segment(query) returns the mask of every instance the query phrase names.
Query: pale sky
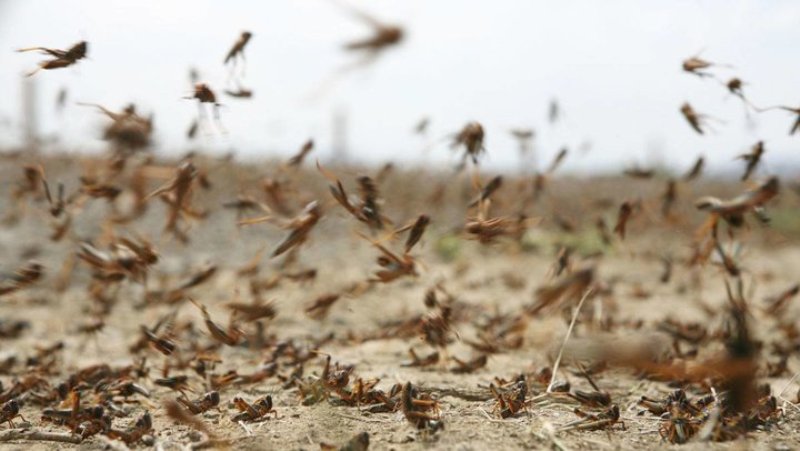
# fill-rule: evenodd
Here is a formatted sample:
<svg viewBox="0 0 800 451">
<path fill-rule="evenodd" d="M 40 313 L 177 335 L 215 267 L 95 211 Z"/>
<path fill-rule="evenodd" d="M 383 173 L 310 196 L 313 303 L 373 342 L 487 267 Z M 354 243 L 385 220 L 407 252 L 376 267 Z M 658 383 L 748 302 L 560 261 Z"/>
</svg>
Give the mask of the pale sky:
<svg viewBox="0 0 800 451">
<path fill-rule="evenodd" d="M 781 111 L 758 115 L 749 127 L 740 101 L 718 84 L 681 72 L 681 60 L 699 52 L 706 59 L 734 66 L 716 70 L 722 78 L 737 76 L 746 81 L 745 92 L 757 105 L 800 105 L 800 60 L 796 54 L 800 35 L 800 2 L 775 0 L 567 1 L 477 0 L 352 0 L 348 3 L 389 22 L 403 25 L 408 36 L 401 46 L 387 51 L 373 66 L 347 74 L 316 100 L 309 100 L 320 85 L 354 57 L 341 49 L 342 44 L 371 31 L 330 0 L 203 1 L 0 0 L 0 144 L 19 143 L 20 75 L 36 67 L 40 55 L 14 52 L 16 48 L 38 45 L 65 48 L 82 39 L 89 41 L 89 58 L 74 67 L 37 73 L 42 134 L 59 134 L 67 150 L 98 150 L 105 144 L 98 139 L 102 118 L 94 110 L 74 105 L 77 101 L 101 103 L 115 110 L 134 101 L 142 113 L 155 113 L 158 152 L 179 154 L 190 146 L 183 136 L 197 109 L 195 103 L 180 98 L 189 94 L 188 67 L 196 67 L 226 105 L 221 116 L 229 134 L 204 136 L 199 142 L 210 151 L 236 150 L 240 155 L 277 156 L 293 154 L 308 137 L 316 139 L 320 158 L 330 151 L 332 115 L 337 110 L 348 112 L 350 156 L 370 162 L 420 160 L 425 142 L 410 131 L 422 116 L 431 117 L 430 140 L 443 137 L 474 119 L 486 128 L 487 166 L 512 169 L 518 164 L 517 147 L 507 131 L 514 127 L 533 127 L 537 132 L 536 144 L 542 160 L 548 160 L 564 145 L 573 150 L 563 167 L 575 171 L 618 167 L 662 161 L 683 170 L 701 153 L 716 170 L 741 166 L 731 160 L 761 138 L 766 141 L 765 171 L 777 170 L 783 162 L 795 163 L 800 135 L 787 136 L 793 117 Z M 254 32 L 246 51 L 247 67 L 244 84 L 255 92 L 253 100 L 243 101 L 222 96 L 228 74 L 221 60 L 242 29 Z M 696 110 L 719 119 L 705 136 L 696 135 L 677 110 L 687 100 Z M 547 122 L 547 106 L 556 97 L 564 112 L 563 121 L 551 127 Z M 55 114 L 55 96 L 61 86 L 68 88 L 70 104 L 61 118 Z M 429 150 L 426 161 L 456 161 L 443 143 Z M 576 150 L 586 140 L 593 144 L 583 155 Z"/>
</svg>

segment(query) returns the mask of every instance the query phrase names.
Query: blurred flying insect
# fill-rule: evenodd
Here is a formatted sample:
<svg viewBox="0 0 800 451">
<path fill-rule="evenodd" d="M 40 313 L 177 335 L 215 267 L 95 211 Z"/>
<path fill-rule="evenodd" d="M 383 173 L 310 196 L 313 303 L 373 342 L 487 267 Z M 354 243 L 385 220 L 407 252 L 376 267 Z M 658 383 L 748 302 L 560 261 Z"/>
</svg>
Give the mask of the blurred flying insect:
<svg viewBox="0 0 800 451">
<path fill-rule="evenodd" d="M 430 222 L 430 217 L 422 213 L 415 221 L 411 227 L 408 237 L 405 244 L 405 253 L 409 253 L 414 246 L 418 243 L 425 231 Z"/>
<path fill-rule="evenodd" d="M 746 163 L 745 171 L 741 179 L 743 181 L 748 180 L 760 162 L 763 154 L 765 150 L 763 141 L 758 141 L 752 148 L 750 152 L 736 157 L 745 161 Z"/>
<path fill-rule="evenodd" d="M 414 133 L 421 135 L 425 135 L 427 132 L 430 125 L 430 118 L 426 116 L 421 118 L 418 123 L 414 127 Z"/>
<path fill-rule="evenodd" d="M 555 307 L 570 302 L 576 302 L 586 291 L 593 284 L 595 275 L 595 268 L 590 266 L 573 271 L 564 276 L 559 280 L 548 285 L 543 286 L 537 289 L 535 293 L 536 301 L 525 308 L 526 313 L 530 315 L 535 315 L 544 310 L 551 310 Z"/>
<path fill-rule="evenodd" d="M 340 6 L 348 10 L 352 15 L 374 29 L 372 35 L 361 39 L 355 40 L 345 44 L 344 48 L 349 51 L 365 52 L 364 58 L 360 64 L 367 64 L 375 60 L 382 52 L 391 47 L 398 45 L 404 39 L 404 32 L 403 28 L 397 25 L 385 23 L 368 14 L 337 1 Z"/>
<path fill-rule="evenodd" d="M 800 107 L 778 106 L 774 106 L 757 110 L 761 112 L 778 109 L 786 111 L 795 115 L 795 120 L 792 125 L 789 131 L 789 135 L 793 135 L 800 130 Z"/>
<path fill-rule="evenodd" d="M 189 298 L 190 301 L 200 310 L 204 320 L 204 322 L 209 332 L 214 339 L 228 346 L 236 346 L 241 340 L 244 334 L 237 328 L 233 320 L 236 315 L 231 315 L 231 321 L 227 329 L 220 326 L 212 320 L 206 307 L 193 299 Z"/>
<path fill-rule="evenodd" d="M 151 141 L 151 137 L 153 130 L 153 116 L 145 117 L 139 115 L 134 104 L 129 104 L 121 112 L 114 112 L 98 104 L 78 102 L 78 105 L 96 108 L 113 122 L 104 128 L 103 138 L 116 146 L 116 150 L 123 155 L 127 155 L 148 146 Z"/>
<path fill-rule="evenodd" d="M 274 318 L 277 314 L 274 302 L 269 300 L 265 302 L 254 300 L 254 302 L 249 304 L 237 302 L 233 302 L 226 304 L 226 307 L 231 310 L 244 322 L 252 322 L 264 319 L 269 319 Z"/>
<path fill-rule="evenodd" d="M 425 367 L 437 364 L 439 362 L 440 356 L 438 351 L 434 351 L 426 356 L 420 357 L 416 353 L 413 348 L 409 348 L 408 352 L 412 360 L 408 362 L 400 364 L 403 367 Z"/>
<path fill-rule="evenodd" d="M 66 87 L 61 87 L 58 92 L 56 99 L 56 112 L 60 114 L 63 110 L 65 108 L 68 96 L 68 92 Z"/>
<path fill-rule="evenodd" d="M 0 275 L 0 297 L 4 295 L 12 293 L 31 285 L 41 279 L 44 275 L 45 271 L 44 266 L 37 262 L 32 261 L 20 267 L 12 274 L 6 274 Z"/>
<path fill-rule="evenodd" d="M 181 405 L 178 401 L 169 400 L 164 403 L 164 409 L 168 417 L 181 424 L 187 425 L 194 429 L 207 435 L 212 446 L 225 447 L 226 443 L 218 440 L 216 435 L 211 428 L 208 427 L 205 422 L 200 419 L 195 417 L 191 412 Z"/>
<path fill-rule="evenodd" d="M 291 230 L 290 234 L 285 238 L 271 254 L 272 257 L 276 257 L 291 249 L 293 249 L 305 242 L 311 229 L 316 225 L 322 214 L 321 210 L 317 202 L 315 201 L 308 204 L 300 215 L 291 221 L 288 226 Z"/>
<path fill-rule="evenodd" d="M 744 215 L 749 212 L 757 212 L 763 210 L 763 205 L 769 201 L 777 195 L 779 191 L 779 182 L 777 177 L 772 177 L 759 186 L 731 200 L 722 200 L 718 198 L 710 196 L 706 196 L 701 198 L 696 201 L 695 205 L 697 209 L 708 211 L 711 215 L 707 223 L 701 230 L 709 229 L 714 230 L 720 217 L 733 227 L 741 227 L 744 223 Z"/>
<path fill-rule="evenodd" d="M 601 239 L 605 245 L 610 245 L 612 240 L 611 235 L 608 230 L 608 226 L 605 221 L 602 217 L 598 217 L 595 222 L 595 226 Z"/>
<path fill-rule="evenodd" d="M 241 86 L 237 86 L 239 87 L 235 90 L 225 89 L 225 94 L 233 98 L 244 99 L 249 99 L 253 97 L 253 91 L 249 89 L 245 88 Z"/>
<path fill-rule="evenodd" d="M 187 129 L 186 134 L 186 138 L 189 140 L 194 140 L 197 134 L 197 132 L 199 128 L 199 122 L 197 118 L 194 118 Z"/>
<path fill-rule="evenodd" d="M 373 29 L 372 35 L 345 43 L 343 47 L 345 51 L 359 54 L 360 57 L 344 65 L 335 71 L 314 90 L 310 97 L 312 100 L 319 97 L 328 91 L 346 74 L 357 69 L 365 67 L 376 62 L 378 58 L 390 48 L 398 46 L 404 38 L 404 29 L 397 25 L 385 23 L 339 0 L 331 0 L 337 5 Z"/>
<path fill-rule="evenodd" d="M 568 150 L 565 146 L 564 148 L 560 149 L 547 169 L 545 174 L 551 174 L 561 165 L 568 154 Z"/>
<path fill-rule="evenodd" d="M 28 77 L 33 75 L 40 70 L 49 70 L 62 68 L 70 66 L 76 63 L 87 56 L 88 44 L 86 41 L 81 41 L 66 50 L 54 49 L 43 47 L 33 47 L 20 49 L 16 52 L 40 51 L 39 52 L 53 57 L 54 59 L 43 61 L 39 63 L 39 67 L 26 75 Z"/>
<path fill-rule="evenodd" d="M 671 256 L 667 255 L 659 258 L 662 265 L 662 271 L 659 277 L 659 281 L 664 284 L 669 283 L 672 277 L 673 269 L 673 261 Z"/>
<path fill-rule="evenodd" d="M 473 164 L 477 165 L 479 156 L 486 151 L 484 144 L 484 140 L 485 136 L 483 126 L 479 123 L 474 121 L 468 123 L 457 133 L 452 136 L 451 148 L 455 149 L 460 146 L 464 147 L 465 152 L 462 157 L 462 161 L 459 167 L 463 167 L 468 157 L 472 160 Z"/>
<path fill-rule="evenodd" d="M 171 312 L 161 316 L 153 327 L 149 328 L 144 325 L 140 325 L 141 336 L 129 348 L 132 354 L 145 349 L 151 347 L 166 356 L 170 355 L 176 350 L 175 333 L 177 310 Z"/>
<path fill-rule="evenodd" d="M 321 451 L 368 451 L 370 441 L 368 432 L 362 432 L 355 435 L 349 440 L 341 446 L 338 446 L 327 443 L 320 443 L 320 447 Z"/>
<path fill-rule="evenodd" d="M 696 161 L 692 167 L 683 177 L 683 181 L 691 181 L 695 179 L 701 175 L 705 164 L 704 156 L 700 156 Z"/>
<path fill-rule="evenodd" d="M 190 206 L 191 196 L 194 186 L 194 182 L 197 178 L 198 172 L 195 166 L 191 162 L 187 161 L 182 163 L 176 168 L 174 178 L 170 181 L 149 194 L 146 199 L 152 198 L 159 195 L 167 204 L 169 209 L 165 231 L 172 233 L 182 242 L 188 242 L 188 237 L 183 230 L 178 227 L 178 222 L 183 216 L 198 217 L 202 217 L 203 213 L 192 210 Z"/>
<path fill-rule="evenodd" d="M 311 201 L 299 215 L 289 221 L 279 225 L 283 228 L 291 230 L 289 234 L 275 249 L 271 254 L 271 257 L 276 257 L 290 250 L 294 250 L 307 241 L 310 232 L 314 227 L 322 216 L 322 211 L 317 201 Z M 239 225 L 251 225 L 263 222 L 274 222 L 275 218 L 271 215 L 239 221 Z"/>
<path fill-rule="evenodd" d="M 741 79 L 734 77 L 724 84 L 730 93 L 738 97 L 747 103 L 747 99 L 744 96 L 742 88 L 743 88 L 744 83 Z"/>
<path fill-rule="evenodd" d="M 252 33 L 248 31 L 243 31 L 237 40 L 228 52 L 224 60 L 224 64 L 228 64 L 232 62 L 233 67 L 235 68 L 240 58 L 243 64 L 246 62 L 244 51 L 246 46 L 252 37 Z"/>
<path fill-rule="evenodd" d="M 634 202 L 625 200 L 621 205 L 618 212 L 616 224 L 614 228 L 614 233 L 619 235 L 620 239 L 624 240 L 626 232 L 626 227 L 628 222 L 634 211 L 636 205 Z"/>
<path fill-rule="evenodd" d="M 677 182 L 673 179 L 668 179 L 666 188 L 662 196 L 662 215 L 665 219 L 669 217 L 676 199 L 677 195 Z"/>
<path fill-rule="evenodd" d="M 765 301 L 766 306 L 764 307 L 764 311 L 770 315 L 779 316 L 783 314 L 789 301 L 799 293 L 800 293 L 800 284 L 795 284 L 777 295 L 769 297 Z"/>
<path fill-rule="evenodd" d="M 299 151 L 287 161 L 287 166 L 291 167 L 296 168 L 300 167 L 308 154 L 314 149 L 314 139 L 309 139 L 304 143 Z"/>
<path fill-rule="evenodd" d="M 456 366 L 450 369 L 451 372 L 457 374 L 464 374 L 471 373 L 481 368 L 485 367 L 488 361 L 488 356 L 485 354 L 481 354 L 470 361 L 463 361 L 453 355 L 452 359 L 456 364 Z"/>
<path fill-rule="evenodd" d="M 382 215 L 379 202 L 377 186 L 373 180 L 367 176 L 361 176 L 357 178 L 360 194 L 360 199 L 356 201 L 351 200 L 344 188 L 340 180 L 333 174 L 325 169 L 317 162 L 318 170 L 329 180 L 334 183 L 329 186 L 331 194 L 340 205 L 357 220 L 369 226 L 370 230 L 374 231 L 383 229 L 386 222 L 392 222 Z"/>
<path fill-rule="evenodd" d="M 696 112 L 688 102 L 686 102 L 680 106 L 680 111 L 687 121 L 692 128 L 698 133 L 702 135 L 704 132 L 702 127 L 704 122 L 707 118 L 707 116 Z"/>
<path fill-rule="evenodd" d="M 306 314 L 313 319 L 318 320 L 324 319 L 335 302 L 340 298 L 339 294 L 332 293 L 320 296 L 314 300 L 312 304 L 304 310 Z"/>
<path fill-rule="evenodd" d="M 487 185 L 482 189 L 480 193 L 468 206 L 468 208 L 472 208 L 478 205 L 479 203 L 484 202 L 492 196 L 502 185 L 503 180 L 502 176 L 498 175 L 491 179 Z"/>
<path fill-rule="evenodd" d="M 632 178 L 643 179 L 647 179 L 652 178 L 655 173 L 654 169 L 648 169 L 642 168 L 637 165 L 626 169 L 623 172 L 624 175 Z"/>
<path fill-rule="evenodd" d="M 713 67 L 732 67 L 729 65 L 714 63 L 701 58 L 697 55 L 686 59 L 682 63 L 682 69 L 686 72 L 702 77 L 709 77 L 714 75 L 704 70 Z"/>
<path fill-rule="evenodd" d="M 404 252 L 401 256 L 396 254 L 384 246 L 379 242 L 357 232 L 363 238 L 368 241 L 382 253 L 377 259 L 377 263 L 384 269 L 376 270 L 373 277 L 369 279 L 372 282 L 388 283 L 405 276 L 417 277 L 418 273 L 416 268 L 417 264 L 415 260 L 408 251 Z"/>
<path fill-rule="evenodd" d="M 207 110 L 203 105 L 208 104 L 211 110 L 213 120 L 219 130 L 223 133 L 226 133 L 221 121 L 219 110 L 222 104 L 218 103 L 216 95 L 210 87 L 204 83 L 195 83 L 193 93 L 191 96 L 184 97 L 184 99 L 196 99 L 198 102 L 198 122 L 202 124 L 203 121 L 208 122 L 208 115 Z"/>
<path fill-rule="evenodd" d="M 558 99 L 552 99 L 549 104 L 548 109 L 548 119 L 550 124 L 554 124 L 558 121 L 561 116 L 561 109 L 557 100 Z"/>
<path fill-rule="evenodd" d="M 538 223 L 540 219 L 532 219 L 523 214 L 517 215 L 517 217 L 491 217 L 489 213 L 491 202 L 490 198 L 477 203 L 477 214 L 468 217 L 465 224 L 464 229 L 470 239 L 478 240 L 482 244 L 489 244 L 494 243 L 497 238 L 505 236 L 513 239 L 519 242 L 524 235 L 527 229 Z"/>
</svg>

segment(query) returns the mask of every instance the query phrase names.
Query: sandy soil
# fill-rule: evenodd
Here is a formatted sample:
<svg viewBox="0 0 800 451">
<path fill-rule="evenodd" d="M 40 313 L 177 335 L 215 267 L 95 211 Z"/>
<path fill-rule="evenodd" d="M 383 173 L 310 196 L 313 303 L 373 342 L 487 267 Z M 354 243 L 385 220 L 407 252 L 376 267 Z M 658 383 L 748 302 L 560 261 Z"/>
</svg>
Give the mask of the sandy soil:
<svg viewBox="0 0 800 451">
<path fill-rule="evenodd" d="M 200 415 L 204 422 L 235 449 L 319 449 L 321 442 L 340 446 L 362 430 L 370 433 L 370 449 L 542 449 L 560 446 L 566 449 L 706 448 L 790 449 L 800 444 L 798 407 L 794 405 L 797 383 L 786 385 L 799 364 L 794 356 L 788 360 L 788 370 L 778 377 L 758 379 L 771 384 L 774 395 L 787 386 L 779 405 L 784 411 L 776 426 L 727 443 L 670 445 L 659 436 L 660 419 L 636 406 L 642 394 L 659 399 L 671 390 L 666 384 L 638 378 L 630 371 L 615 368 L 595 375 L 596 384 L 610 393 L 625 423 L 607 430 L 548 433 L 575 419 L 575 401 L 559 400 L 532 404 L 527 411 L 506 420 L 497 416 L 487 386 L 497 377 L 508 380 L 523 372 L 533 373 L 551 364 L 567 330 L 569 316 L 556 311 L 530 317 L 521 347 L 489 355 L 487 366 L 469 374 L 453 374 L 451 361 L 423 369 L 402 366 L 412 346 L 422 355 L 433 350 L 419 337 L 358 342 L 347 338 L 381 330 L 390 321 L 428 312 L 423 302 L 426 291 L 440 281 L 458 302 L 469 305 L 474 318 L 454 324 L 454 339 L 446 354 L 467 360 L 477 354 L 464 341 L 475 339 L 479 322 L 496 312 L 514 314 L 533 301 L 535 289 L 550 281 L 561 234 L 547 221 L 530 231 L 526 251 L 506 242 L 488 246 L 458 239 L 456 256 L 443 254 L 441 238 L 463 219 L 463 208 L 448 207 L 429 212 L 435 220 L 415 254 L 421 263 L 419 276 L 381 285 L 361 295 L 344 295 L 321 321 L 309 318 L 303 311 L 320 294 L 343 291 L 349 284 L 367 279 L 375 268 L 376 250 L 352 232 L 362 229 L 339 208 L 327 203 L 326 214 L 292 268 L 317 268 L 317 279 L 307 282 L 284 281 L 264 295 L 275 302 L 278 315 L 266 324 L 266 332 L 279 340 L 310 341 L 333 334 L 305 368 L 305 376 L 320 375 L 326 353 L 336 362 L 355 365 L 353 377 L 380 378 L 378 388 L 387 391 L 395 384 L 410 381 L 439 400 L 444 430 L 434 434 L 419 433 L 399 412 L 374 414 L 330 402 L 302 405 L 296 388 L 284 389 L 276 376 L 255 384 L 222 388 L 220 409 Z M 79 262 L 64 292 L 53 289 L 60 266 L 76 251 L 79 241 L 98 238 L 109 207 L 101 201 L 90 201 L 79 214 L 71 236 L 57 244 L 48 241 L 49 222 L 44 201 L 26 198 L 25 211 L 17 222 L 0 227 L 1 271 L 9 272 L 32 257 L 46 265 L 46 278 L 26 289 L 0 298 L 0 320 L 28 320 L 31 326 L 15 339 L 0 339 L 1 360 L 13 354 L 22 362 L 40 346 L 62 341 L 65 346 L 49 379 L 55 384 L 79 368 L 100 363 L 120 367 L 137 361 L 128 348 L 138 338 L 140 325 L 153 325 L 171 306 L 138 307 L 146 288 L 137 282 L 123 281 L 105 327 L 92 337 L 76 332 L 91 306 L 86 290 L 91 272 Z M 702 322 L 712 329 L 722 327 L 722 318 L 705 312 L 702 305 L 718 306 L 725 302 L 722 269 L 712 264 L 698 270 L 676 262 L 670 283 L 660 283 L 660 256 L 668 252 L 678 261 L 689 254 L 690 230 L 703 220 L 695 214 L 679 225 L 652 230 L 647 221 L 634 222 L 624 243 L 617 241 L 595 257 L 572 256 L 575 267 L 590 261 L 597 266 L 597 278 L 610 288 L 607 294 L 589 300 L 570 340 L 572 348 L 596 340 L 601 333 L 593 323 L 599 316 L 644 321 L 639 332 L 618 328 L 612 334 L 637 340 L 665 318 Z M 214 277 L 188 293 L 209 308 L 212 318 L 225 325 L 228 313 L 223 304 L 236 299 L 249 302 L 249 280 L 235 272 L 263 247 L 271 250 L 286 233 L 271 225 L 236 228 L 236 214 L 218 207 L 265 173 L 266 169 L 244 170 L 236 185 L 229 169 L 207 164 L 214 187 L 209 193 L 195 192 L 196 204 L 214 208 L 207 220 L 193 222 L 188 246 L 162 234 L 164 207 L 155 204 L 142 220 L 117 228 L 118 233 L 139 233 L 152 238 L 162 258 L 152 269 L 148 289 L 170 285 L 206 263 L 219 266 Z M 755 227 L 745 234 L 748 241 L 742 260 L 753 306 L 796 282 L 800 248 L 784 237 L 779 248 L 758 237 L 762 231 Z M 135 396 L 122 406 L 130 415 L 113 421 L 122 428 L 148 409 L 154 417 L 154 445 L 172 450 L 203 439 L 199 434 L 167 417 L 161 405 L 178 394 L 153 383 L 166 359 L 153 350 L 146 350 L 151 374 L 138 382 L 151 391 L 151 397 Z M 215 351 L 222 360 L 212 372 L 251 372 L 270 355 L 271 350 L 224 346 Z M 230 420 L 236 411 L 230 403 L 235 395 L 250 400 L 272 394 L 278 418 L 244 426 Z M 424 211 L 424 200 L 404 201 L 413 195 L 390 189 L 391 179 L 383 189 L 387 214 L 401 223 Z M 5 160 L 2 170 L 0 216 L 18 211 L 9 196 L 20 177 L 19 160 Z M 96 436 L 79 445 L 20 442 L 0 444 L 10 449 L 78 448 L 95 449 L 111 446 Z M 74 188 L 79 165 L 46 160 L 47 177 L 66 181 L 68 193 Z M 186 301 L 178 306 L 178 320 L 194 322 L 201 343 L 213 343 L 196 308 Z M 567 357 L 558 376 L 579 390 L 591 389 Z M 22 412 L 32 428 L 66 431 L 40 420 L 40 406 L 26 405 Z M 774 321 L 757 311 L 752 326 L 758 338 L 773 338 Z M 328 202 L 319 174 L 309 173 L 304 190 Z M 284 271 L 278 259 L 263 258 L 257 278 L 266 278 Z M 0 375 L 4 388 L 29 371 L 20 363 Z M 194 397 L 206 391 L 205 381 L 189 369 L 172 373 L 189 375 Z M 570 194 L 573 204 L 564 204 L 564 214 L 579 218 L 581 200 Z M 800 310 L 792 304 L 785 315 L 795 318 Z M 616 189 L 605 194 L 616 201 L 622 198 Z M 510 182 L 503 195 L 515 196 Z M 353 171 L 342 171 L 342 177 L 352 179 Z"/>
</svg>

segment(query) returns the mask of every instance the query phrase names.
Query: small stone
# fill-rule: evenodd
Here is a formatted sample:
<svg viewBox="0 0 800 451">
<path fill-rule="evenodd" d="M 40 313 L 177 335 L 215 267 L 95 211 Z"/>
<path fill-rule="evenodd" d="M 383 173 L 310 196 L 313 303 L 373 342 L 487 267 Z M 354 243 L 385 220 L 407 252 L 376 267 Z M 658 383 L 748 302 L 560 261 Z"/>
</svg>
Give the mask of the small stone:
<svg viewBox="0 0 800 451">
<path fill-rule="evenodd" d="M 188 433 L 188 437 L 190 441 L 194 442 L 198 442 L 202 440 L 204 436 L 200 433 L 196 431 L 192 431 Z"/>
</svg>

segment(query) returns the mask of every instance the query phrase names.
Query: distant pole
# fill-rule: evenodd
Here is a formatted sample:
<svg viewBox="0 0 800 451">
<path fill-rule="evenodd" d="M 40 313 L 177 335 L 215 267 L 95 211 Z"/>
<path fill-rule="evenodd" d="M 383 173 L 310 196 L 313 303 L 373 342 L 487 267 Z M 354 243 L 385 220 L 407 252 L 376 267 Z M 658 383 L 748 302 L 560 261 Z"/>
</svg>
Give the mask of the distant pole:
<svg viewBox="0 0 800 451">
<path fill-rule="evenodd" d="M 333 113 L 332 134 L 332 148 L 334 163 L 338 165 L 344 165 L 347 163 L 348 155 L 348 130 L 347 115 L 345 111 L 337 108 Z"/>
<path fill-rule="evenodd" d="M 37 86 L 35 77 L 22 77 L 21 85 L 22 101 L 22 123 L 24 138 L 24 143 L 27 148 L 32 149 L 37 148 L 39 143 L 38 124 L 37 95 Z"/>
</svg>

